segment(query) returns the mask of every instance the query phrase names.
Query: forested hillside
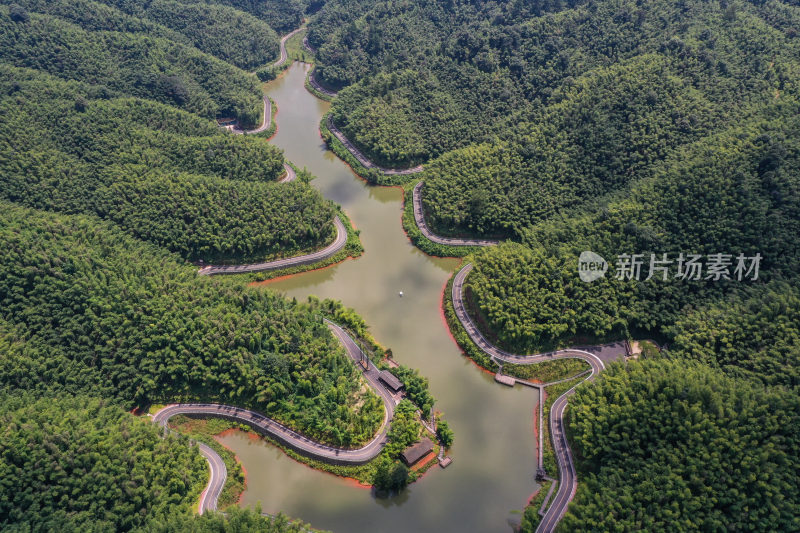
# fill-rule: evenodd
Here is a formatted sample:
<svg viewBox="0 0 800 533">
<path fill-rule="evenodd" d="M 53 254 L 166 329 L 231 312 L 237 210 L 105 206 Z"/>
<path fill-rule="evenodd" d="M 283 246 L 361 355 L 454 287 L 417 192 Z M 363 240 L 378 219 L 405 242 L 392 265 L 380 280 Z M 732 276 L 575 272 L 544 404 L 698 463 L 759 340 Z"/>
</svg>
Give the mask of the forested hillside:
<svg viewBox="0 0 800 533">
<path fill-rule="evenodd" d="M 143 19 L 151 20 L 185 35 L 196 48 L 244 69 L 254 69 L 278 58 L 278 35 L 268 24 L 249 14 L 218 3 L 189 3 L 177 0 L 157 0 L 144 3 L 132 0 L 100 0 L 104 3 L 118 8 L 124 12 Z"/>
<path fill-rule="evenodd" d="M 331 0 L 311 23 L 310 39 L 318 48 L 318 77 L 333 86 L 344 87 L 332 108 L 336 124 L 375 161 L 397 167 L 431 160 L 424 174 L 423 203 L 428 224 L 441 233 L 505 236 L 522 243 L 483 250 L 474 257 L 475 268 L 466 285 L 478 320 L 496 342 L 513 351 L 533 351 L 574 342 L 642 335 L 671 339 L 679 333 L 666 331 L 688 310 L 713 306 L 748 285 L 729 281 L 616 281 L 614 268 L 618 254 L 698 254 L 762 255 L 761 276 L 752 290 L 762 292 L 766 281 L 797 281 L 797 237 L 800 221 L 797 81 L 800 77 L 800 8 L 793 2 L 631 2 L 462 2 L 356 3 Z M 589 285 L 577 279 L 577 258 L 582 250 L 594 250 L 611 263 L 607 278 Z"/>
<path fill-rule="evenodd" d="M 373 436 L 383 417 L 382 404 L 369 388 L 361 391 L 359 374 L 324 324 L 315 304 L 295 304 L 267 291 L 252 291 L 233 279 L 197 277 L 196 270 L 182 263 L 178 257 L 141 242 L 92 217 L 47 214 L 3 203 L 0 212 L 0 239 L 6 250 L 0 261 L 0 325 L 7 339 L 24 340 L 24 347 L 6 354 L 0 377 L 4 390 L 71 391 L 100 395 L 128 408 L 172 401 L 203 399 L 260 410 L 313 438 L 344 445 L 363 443 Z"/>
<path fill-rule="evenodd" d="M 177 0 L 185 4 L 212 4 L 231 7 L 250 14 L 266 22 L 280 34 L 284 34 L 300 26 L 306 8 L 315 3 L 313 0 L 194 0 Z"/>
<path fill-rule="evenodd" d="M 197 517 L 193 509 L 208 478 L 208 466 L 187 438 L 166 437 L 148 420 L 125 412 L 157 403 L 204 400 L 255 408 L 314 439 L 339 446 L 356 446 L 371 439 L 383 419 L 383 407 L 322 321 L 328 302 L 296 303 L 264 290 L 249 289 L 239 280 L 200 277 L 187 259 L 239 263 L 293 254 L 326 244 L 333 237 L 336 208 L 304 180 L 279 185 L 284 163 L 283 153 L 257 136 L 234 136 L 220 129 L 214 118 L 236 118 L 245 129 L 262 121 L 263 94 L 256 76 L 243 71 L 275 61 L 279 31 L 296 28 L 305 6 L 291 2 L 138 2 L 74 0 L 2 2 L 0 6 L 0 292 L 0 510 L 2 531 L 306 531 L 304 526 L 246 511 Z"/>
<path fill-rule="evenodd" d="M 796 6 L 774 3 L 731 3 L 729 9 L 714 2 L 651 2 L 645 7 L 633 1 L 595 2 L 470 3 L 466 2 L 356 3 L 361 9 L 352 9 L 352 2 L 327 2 L 311 25 L 310 39 L 318 48 L 318 78 L 335 87 L 348 87 L 334 106 L 337 123 L 367 154 L 378 162 L 410 165 L 468 144 L 512 136 L 513 130 L 549 127 L 553 111 L 583 129 L 581 138 L 605 147 L 597 156 L 608 156 L 604 135 L 614 140 L 614 132 L 603 132 L 613 120 L 646 110 L 647 116 L 636 121 L 639 128 L 649 127 L 649 135 L 664 137 L 671 132 L 662 125 L 666 118 L 682 131 L 711 127 L 690 103 L 699 96 L 708 99 L 719 115 L 738 111 L 724 104 L 734 97 L 738 105 L 761 99 L 761 88 L 784 90 L 784 84 L 796 78 Z M 636 70 L 636 60 L 657 54 L 656 64 L 642 80 L 630 73 Z M 536 139 L 514 141 L 511 147 L 532 159 Z M 581 113 L 549 106 L 574 98 L 582 98 Z M 525 169 L 521 181 L 546 180 L 541 168 Z M 603 76 L 620 79 L 620 94 L 608 85 L 603 90 Z M 591 149 L 578 141 L 575 150 Z M 482 190 L 474 184 L 460 189 Z M 594 97 L 597 110 L 589 108 Z"/>
<path fill-rule="evenodd" d="M 200 52 L 196 49 L 157 37 L 117 32 L 90 31 L 56 17 L 29 12 L 24 20 L 15 20 L 10 16 L 8 8 L 0 7 L 0 55 L 5 63 L 44 71 L 65 79 L 79 80 L 116 93 L 149 98 L 180 107 L 208 118 L 219 116 L 236 116 L 245 124 L 258 123 L 262 108 L 262 102 L 255 77 L 249 76 L 230 65 Z"/>
<path fill-rule="evenodd" d="M 479 252 L 475 257 L 475 268 L 468 279 L 468 288 L 485 323 L 503 345 L 525 352 L 581 338 L 625 337 L 631 334 L 661 336 L 678 319 L 688 328 L 687 310 L 715 302 L 746 289 L 757 292 L 766 290 L 768 282 L 784 280 L 796 286 L 800 224 L 800 146 L 790 140 L 800 137 L 800 125 L 794 105 L 774 119 L 747 124 L 689 146 L 657 167 L 653 177 L 636 184 L 626 198 L 611 200 L 597 211 L 551 220 L 528 229 L 524 235 L 526 245 L 510 244 Z M 704 270 L 700 280 L 674 279 L 679 254 L 732 254 L 726 279 L 710 279 Z M 587 284 L 578 277 L 577 260 L 583 250 L 593 250 L 608 260 L 610 269 L 604 278 Z M 617 255 L 645 253 L 640 280 L 617 280 Z M 734 272 L 739 253 L 747 257 L 762 256 L 758 280 L 739 280 Z M 666 282 L 660 272 L 648 281 L 650 253 L 668 254 L 672 276 Z M 786 316 L 787 324 L 799 329 L 796 317 Z"/>
<path fill-rule="evenodd" d="M 199 517 L 190 512 L 208 477 L 206 462 L 186 438 L 171 434 L 164 439 L 159 429 L 148 421 L 135 417 L 106 401 L 90 397 L 62 395 L 37 398 L 30 394 L 0 396 L 0 495 L 0 526 L 5 531 L 190 531 L 255 531 L 278 533 L 307 531 L 302 524 L 291 524 L 283 517 L 272 518 L 260 516 L 258 511 L 231 509 L 227 517 L 211 512 Z"/>
<path fill-rule="evenodd" d="M 276 180 L 284 171 L 281 151 L 256 138 L 234 137 L 219 130 L 213 123 L 149 101 L 98 95 L 96 86 L 63 82 L 43 74 L 1 66 L 0 105 L 8 119 L 3 122 L 0 132 L 1 197 L 28 206 L 69 213 L 93 213 L 119 224 L 132 234 L 194 259 L 243 262 L 262 259 L 280 252 L 293 252 L 325 244 L 333 238 L 333 208 L 312 188 L 300 182 L 279 185 Z"/>
<path fill-rule="evenodd" d="M 27 394 L 20 397 L 5 395 L 0 398 L 0 495 L 0 525 L 5 530 L 85 531 L 90 530 L 129 531 L 144 527 L 152 516 L 166 517 L 175 514 L 185 514 L 205 485 L 207 466 L 195 447 L 188 446 L 188 438 L 162 438 L 159 429 L 148 421 L 135 418 L 118 407 L 101 400 L 67 396 L 36 399 Z"/>
<path fill-rule="evenodd" d="M 743 380 L 730 379 L 704 366 L 682 362 L 652 361 L 608 368 L 592 387 L 581 387 L 570 403 L 571 438 L 584 473 L 582 485 L 561 526 L 566 531 L 600 531 L 623 530 L 648 531 L 706 530 L 791 531 L 800 527 L 798 512 L 800 488 L 800 400 L 794 391 L 767 389 Z"/>
<path fill-rule="evenodd" d="M 570 433 L 580 468 L 578 495 L 561 527 L 566 531 L 649 530 L 797 530 L 798 406 L 796 392 L 800 367 L 800 318 L 796 312 L 800 274 L 800 130 L 798 94 L 800 75 L 800 5 L 791 0 L 717 1 L 436 2 L 424 0 L 400 3 L 330 0 L 311 23 L 309 38 L 317 48 L 317 79 L 341 91 L 332 108 L 335 123 L 369 157 L 383 166 L 406 167 L 425 162 L 423 204 L 427 223 L 439 234 L 509 237 L 513 242 L 480 250 L 467 258 L 474 265 L 465 285 L 468 307 L 482 332 L 493 342 L 517 354 L 616 339 L 654 338 L 669 347 L 663 359 L 607 369 L 594 386 L 582 386 L 570 405 Z M 589 249 L 609 262 L 606 276 L 588 284 L 578 277 L 578 256 Z M 640 276 L 618 269 L 619 255 L 642 254 Z M 696 254 L 702 260 L 700 275 L 686 275 L 687 259 Z M 650 272 L 651 253 L 668 269 Z M 754 257 L 760 257 L 758 276 L 750 269 Z M 723 264 L 713 271 L 714 256 Z"/>
</svg>

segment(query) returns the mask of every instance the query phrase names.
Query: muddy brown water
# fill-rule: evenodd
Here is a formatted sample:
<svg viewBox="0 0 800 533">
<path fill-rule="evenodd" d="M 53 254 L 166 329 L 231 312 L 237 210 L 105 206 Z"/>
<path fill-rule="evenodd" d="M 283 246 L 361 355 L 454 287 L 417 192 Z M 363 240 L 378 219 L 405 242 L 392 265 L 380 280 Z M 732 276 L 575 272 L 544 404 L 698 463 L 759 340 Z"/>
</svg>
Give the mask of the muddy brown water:
<svg viewBox="0 0 800 533">
<path fill-rule="evenodd" d="M 317 127 L 329 104 L 314 97 L 303 88 L 307 66 L 296 62 L 283 76 L 267 85 L 267 92 L 278 104 L 278 131 L 272 142 L 284 150 L 287 158 L 301 168 L 307 167 L 317 178 L 312 182 L 326 197 L 342 205 L 360 233 L 366 252 L 362 257 L 322 270 L 309 272 L 262 285 L 267 290 L 275 290 L 302 301 L 310 295 L 340 300 L 364 317 L 377 341 L 393 350 L 395 360 L 421 370 L 436 400 L 435 409 L 442 411 L 456 435 L 451 454 L 454 462 L 444 470 L 435 465 L 423 478 L 398 495 L 382 500 L 357 484 L 304 466 L 274 447 L 240 433 L 229 433 L 220 440 L 237 454 L 247 473 L 247 487 L 240 502 L 246 507 L 260 502 L 263 510 L 301 519 L 314 527 L 339 533 L 384 532 L 508 532 L 520 519 L 520 513 L 530 495 L 539 487 L 535 481 L 536 445 L 533 424 L 536 390 L 503 387 L 465 358 L 450 335 L 442 315 L 440 305 L 443 288 L 461 260 L 430 258 L 412 246 L 401 227 L 402 191 L 398 188 L 370 187 L 324 146 Z"/>
</svg>

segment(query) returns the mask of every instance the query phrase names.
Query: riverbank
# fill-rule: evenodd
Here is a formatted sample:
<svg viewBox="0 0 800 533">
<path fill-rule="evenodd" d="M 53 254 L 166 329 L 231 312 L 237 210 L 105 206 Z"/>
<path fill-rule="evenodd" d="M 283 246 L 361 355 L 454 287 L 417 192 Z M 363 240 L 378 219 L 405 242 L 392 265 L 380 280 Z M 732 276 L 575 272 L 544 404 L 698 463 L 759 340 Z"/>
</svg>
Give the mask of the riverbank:
<svg viewBox="0 0 800 533">
<path fill-rule="evenodd" d="M 535 491 L 535 463 L 530 459 L 536 448 L 529 414 L 537 398 L 535 389 L 511 390 L 496 386 L 491 375 L 477 371 L 460 353 L 440 315 L 441 291 L 460 260 L 429 257 L 413 246 L 399 223 L 402 212 L 403 191 L 394 188 L 370 187 L 321 143 L 318 126 L 329 107 L 303 88 L 308 67 L 297 63 L 269 86 L 269 94 L 281 108 L 279 131 L 273 142 L 285 150 L 285 157 L 319 177 L 310 183 L 331 200 L 341 205 L 358 228 L 365 252 L 358 260 L 342 262 L 333 267 L 275 279 L 265 286 L 301 301 L 310 295 L 344 301 L 369 323 L 371 335 L 392 348 L 394 361 L 422 370 L 436 399 L 435 410 L 447 413 L 448 423 L 457 435 L 451 453 L 455 461 L 438 475 L 428 475 L 410 489 L 379 500 L 369 491 L 299 463 L 269 445 L 233 436 L 225 441 L 240 456 L 250 474 L 242 505 L 254 505 L 259 501 L 324 528 L 340 531 L 382 530 L 392 533 L 420 530 L 475 532 L 496 531 L 510 520 L 520 520 L 512 511 L 525 505 L 525 496 Z M 436 469 L 436 461 L 430 461 L 428 472 Z M 491 467 L 485 460 L 493 456 Z"/>
</svg>

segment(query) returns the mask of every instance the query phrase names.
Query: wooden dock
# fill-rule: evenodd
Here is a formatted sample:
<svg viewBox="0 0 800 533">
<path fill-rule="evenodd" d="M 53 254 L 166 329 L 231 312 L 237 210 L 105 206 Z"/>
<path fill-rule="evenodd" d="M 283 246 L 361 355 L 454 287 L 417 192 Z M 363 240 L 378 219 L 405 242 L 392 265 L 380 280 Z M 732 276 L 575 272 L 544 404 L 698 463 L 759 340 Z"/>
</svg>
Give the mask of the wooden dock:
<svg viewBox="0 0 800 533">
<path fill-rule="evenodd" d="M 516 379 L 510 376 L 497 373 L 495 376 L 495 381 L 502 384 L 512 387 L 516 384 Z"/>
</svg>

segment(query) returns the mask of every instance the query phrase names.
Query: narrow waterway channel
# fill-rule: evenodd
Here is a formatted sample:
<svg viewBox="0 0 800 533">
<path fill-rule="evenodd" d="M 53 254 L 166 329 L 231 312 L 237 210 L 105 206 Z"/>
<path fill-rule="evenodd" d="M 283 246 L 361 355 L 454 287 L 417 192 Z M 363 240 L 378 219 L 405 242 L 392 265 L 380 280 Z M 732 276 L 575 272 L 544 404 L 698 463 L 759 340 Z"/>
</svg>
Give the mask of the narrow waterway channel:
<svg viewBox="0 0 800 533">
<path fill-rule="evenodd" d="M 402 190 L 368 186 L 326 148 L 318 132 L 319 121 L 330 105 L 307 92 L 303 86 L 307 66 L 296 62 L 283 77 L 268 84 L 268 94 L 278 103 L 278 133 L 273 140 L 299 168 L 306 167 L 318 178 L 312 182 L 326 197 L 342 205 L 360 232 L 366 252 L 361 258 L 263 285 L 300 300 L 312 295 L 340 300 L 365 318 L 377 340 L 393 350 L 395 360 L 421 370 L 429 379 L 431 390 L 437 401 L 435 408 L 443 412 L 457 438 L 451 452 L 454 462 L 446 469 L 432 468 L 426 476 L 396 497 L 376 500 L 368 490 L 332 475 L 315 471 L 288 458 L 278 449 L 234 432 L 221 440 L 239 456 L 247 473 L 247 488 L 241 500 L 245 507 L 260 502 L 264 511 L 283 512 L 335 533 L 388 532 L 508 532 L 521 516 L 513 511 L 523 509 L 529 495 L 536 489 L 535 474 L 536 444 L 533 431 L 534 408 L 538 399 L 534 390 L 510 389 L 496 384 L 491 376 L 479 370 L 463 356 L 450 336 L 439 307 L 444 286 L 460 260 L 429 258 L 410 244 L 401 227 Z"/>
</svg>

